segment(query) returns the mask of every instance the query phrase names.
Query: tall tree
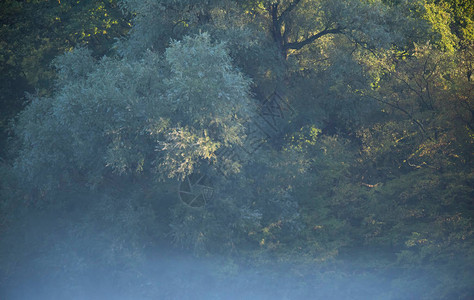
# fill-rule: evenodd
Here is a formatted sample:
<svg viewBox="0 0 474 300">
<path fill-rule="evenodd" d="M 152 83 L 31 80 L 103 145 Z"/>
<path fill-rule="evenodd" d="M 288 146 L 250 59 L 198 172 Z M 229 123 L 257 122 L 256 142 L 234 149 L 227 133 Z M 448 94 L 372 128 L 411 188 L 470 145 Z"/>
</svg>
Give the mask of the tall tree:
<svg viewBox="0 0 474 300">
<path fill-rule="evenodd" d="M 25 92 L 36 93 L 42 96 L 50 94 L 55 75 L 50 66 L 51 60 L 65 51 L 77 46 L 86 45 L 93 51 L 95 57 L 99 57 L 109 52 L 115 38 L 125 35 L 129 28 L 129 16 L 123 16 L 115 0 L 97 1 L 20 1 L 8 0 L 0 3 L 0 112 L 0 156 L 5 156 L 8 122 L 24 107 L 25 97 Z"/>
</svg>

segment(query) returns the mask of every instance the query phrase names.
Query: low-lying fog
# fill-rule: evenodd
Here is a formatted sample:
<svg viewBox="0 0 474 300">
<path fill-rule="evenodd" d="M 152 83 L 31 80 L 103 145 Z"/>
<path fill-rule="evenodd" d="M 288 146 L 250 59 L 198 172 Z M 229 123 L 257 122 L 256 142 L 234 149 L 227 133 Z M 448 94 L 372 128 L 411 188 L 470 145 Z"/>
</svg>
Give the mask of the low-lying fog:
<svg viewBox="0 0 474 300">
<path fill-rule="evenodd" d="M 70 275 L 56 278 L 49 275 L 57 273 L 57 269 L 44 269 L 42 275 L 18 279 L 3 292 L 3 299 L 120 299 L 128 300 L 145 299 L 422 299 L 430 289 L 436 285 L 436 279 L 427 277 L 421 272 L 417 274 L 405 274 L 402 281 L 402 271 L 392 270 L 357 270 L 346 265 L 330 266 L 317 270 L 310 267 L 289 263 L 270 263 L 265 266 L 251 266 L 231 260 L 213 257 L 201 258 L 170 249 L 156 255 L 152 255 L 137 268 L 111 271 L 97 270 L 92 266 L 84 266 L 80 274 L 70 274 L 66 269 L 61 273 Z M 58 268 L 69 266 L 65 265 Z"/>
</svg>

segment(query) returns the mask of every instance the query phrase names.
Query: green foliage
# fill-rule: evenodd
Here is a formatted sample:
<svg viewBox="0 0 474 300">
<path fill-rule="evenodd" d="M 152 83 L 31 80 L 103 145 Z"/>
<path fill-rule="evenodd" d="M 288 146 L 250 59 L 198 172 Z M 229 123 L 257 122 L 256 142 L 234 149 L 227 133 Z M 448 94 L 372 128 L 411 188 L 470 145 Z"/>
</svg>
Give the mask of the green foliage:
<svg viewBox="0 0 474 300">
<path fill-rule="evenodd" d="M 215 254 L 257 265 L 297 261 L 307 268 L 344 265 L 344 273 L 390 272 L 391 289 L 384 297 L 466 298 L 472 295 L 473 237 L 472 233 L 473 155 L 472 51 L 465 44 L 467 37 L 456 32 L 453 6 L 423 1 L 202 1 L 126 1 L 121 2 L 122 8 L 134 15 L 134 26 L 128 38 L 116 42 L 117 54 L 100 58 L 85 47 L 78 47 L 53 60 L 57 78 L 54 91 L 46 98 L 41 92 L 33 96 L 14 125 L 16 160 L 0 164 L 2 221 L 6 243 L 14 245 L 14 253 L 1 246 L 2 278 L 11 283 L 23 272 L 38 275 L 41 270 L 67 265 L 66 270 L 51 272 L 52 276 L 87 274 L 87 266 L 100 262 L 101 268 L 133 273 L 146 251 L 164 241 L 206 257 Z M 185 202 L 178 187 L 201 175 L 207 176 L 205 190 L 211 194 L 196 207 Z M 394 292 L 410 282 L 413 295 Z M 272 94 L 281 96 L 282 103 L 269 103 Z M 225 272 L 233 273 L 237 267 L 233 262 Z M 71 260 L 62 255 L 74 252 Z M 63 229 L 45 237 L 59 227 Z"/>
<path fill-rule="evenodd" d="M 393 118 L 390 122 L 374 125 L 370 130 L 366 129 L 360 133 L 362 140 L 369 141 L 364 150 L 368 153 L 375 153 L 381 151 L 398 166 L 405 164 L 417 168 L 424 166 L 429 166 L 437 169 L 458 167 L 462 168 L 469 160 L 471 154 L 461 149 L 468 149 L 472 141 L 472 116 L 469 108 L 472 104 L 469 96 L 472 92 L 472 85 L 462 72 L 464 59 L 456 59 L 457 54 L 443 53 L 427 45 L 416 47 L 411 57 L 400 60 L 393 57 L 387 57 L 391 62 L 385 61 L 381 66 L 385 73 L 385 79 L 379 83 L 380 87 L 366 95 L 384 105 L 384 112 Z M 376 157 L 382 157 L 380 152 Z"/>
<path fill-rule="evenodd" d="M 431 3 L 425 4 L 426 14 L 426 18 L 432 25 L 433 31 L 440 36 L 440 37 L 435 40 L 439 40 L 439 45 L 444 48 L 448 51 L 454 51 L 455 48 L 458 42 L 457 38 L 451 31 L 450 27 L 452 20 L 451 16 L 448 11 L 444 7 Z"/>
<path fill-rule="evenodd" d="M 451 25 L 452 31 L 461 39 L 466 42 L 465 46 L 471 45 L 474 38 L 474 25 L 473 21 L 474 11 L 474 5 L 471 1 L 461 0 L 448 0 L 444 1 L 438 1 L 439 5 L 441 5 L 448 8 L 452 16 L 452 20 Z"/>
<path fill-rule="evenodd" d="M 9 121 L 23 108 L 25 90 L 31 93 L 35 91 L 42 96 L 50 95 L 55 75 L 54 71 L 50 67 L 51 60 L 65 51 L 77 46 L 86 45 L 92 50 L 95 57 L 99 57 L 107 53 L 115 39 L 125 34 L 129 28 L 127 17 L 124 17 L 113 0 L 97 1 L 20 1 L 8 0 L 0 3 L 0 71 L 0 147 L 2 156 L 6 155 L 5 146 Z"/>
<path fill-rule="evenodd" d="M 80 48 L 57 59 L 55 63 L 59 71 L 58 91 L 53 98 L 33 100 L 31 105 L 20 115 L 16 131 L 22 143 L 22 151 L 16 165 L 29 179 L 42 181 L 52 177 L 57 182 L 79 176 L 88 181 L 96 181 L 109 172 L 124 174 L 156 172 L 159 176 L 172 177 L 181 177 L 190 173 L 201 160 L 216 161 L 215 151 L 220 147 L 241 143 L 243 123 L 253 113 L 248 94 L 249 81 L 232 68 L 223 44 L 211 45 L 208 35 L 203 34 L 174 44 L 167 50 L 165 58 L 161 59 L 159 54 L 149 51 L 139 60 L 105 58 L 95 64 L 87 50 Z M 51 174 L 40 176 L 46 165 L 55 165 L 55 169 L 50 168 Z"/>
</svg>

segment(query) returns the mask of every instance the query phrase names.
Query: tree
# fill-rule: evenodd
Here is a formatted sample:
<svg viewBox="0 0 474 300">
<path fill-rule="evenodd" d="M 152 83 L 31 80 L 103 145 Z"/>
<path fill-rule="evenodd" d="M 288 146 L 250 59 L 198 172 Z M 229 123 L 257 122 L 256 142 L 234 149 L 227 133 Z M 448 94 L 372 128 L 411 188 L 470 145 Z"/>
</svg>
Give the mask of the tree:
<svg viewBox="0 0 474 300">
<path fill-rule="evenodd" d="M 2 265 L 13 266 L 24 258 L 26 262 L 17 271 L 37 272 L 43 266 L 57 266 L 51 259 L 71 247 L 84 249 L 96 229 L 104 239 L 89 250 L 103 261 L 100 266 L 133 272 L 122 267 L 130 256 L 135 267 L 146 251 L 165 241 L 203 255 L 221 254 L 232 259 L 243 258 L 244 263 L 298 262 L 308 268 L 343 266 L 342 274 L 385 276 L 388 283 L 413 282 L 412 295 L 432 297 L 443 291 L 446 298 L 472 295 L 472 150 L 472 83 L 466 73 L 472 62 L 468 51 L 456 47 L 445 8 L 421 1 L 408 5 L 407 1 L 319 1 L 307 0 L 253 1 L 127 0 L 119 3 L 135 17 L 130 35 L 115 43 L 116 52 L 99 59 L 81 46 L 53 60 L 58 77 L 50 96 L 34 95 L 14 126 L 18 155 L 11 170 L 7 163 L 0 168 L 4 198 L 1 205 L 14 213 L 2 213 L 0 220 L 8 225 L 3 233 L 20 249 L 38 249 L 5 259 Z M 35 220 L 46 220 L 48 233 L 61 224 L 68 242 L 57 243 L 55 239 L 18 241 L 27 228 L 34 227 Z M 93 261 L 78 254 L 70 269 L 83 272 L 81 261 L 93 265 Z M 457 280 L 452 270 L 461 270 L 466 280 Z M 29 257 L 42 257 L 38 264 L 29 264 Z M 429 281 L 441 273 L 442 283 Z M 416 280 L 418 272 L 428 275 Z"/>
<path fill-rule="evenodd" d="M 57 84 L 58 92 L 51 98 L 33 99 L 31 104 L 20 116 L 15 131 L 21 142 L 21 154 L 17 161 L 17 168 L 32 180 L 53 179 L 57 182 L 72 176 L 81 176 L 86 181 L 108 173 L 127 174 L 146 172 L 156 173 L 166 177 L 182 177 L 192 172 L 195 166 L 203 161 L 220 163 L 214 153 L 220 147 L 240 144 L 243 136 L 243 123 L 253 113 L 248 92 L 249 81 L 233 68 L 223 44 L 211 44 L 209 35 L 203 34 L 192 38 L 187 37 L 182 41 L 176 41 L 167 49 L 163 60 L 158 53 L 147 51 L 140 60 L 105 58 L 96 63 L 88 50 L 81 48 L 60 57 L 55 61 L 59 76 Z M 44 164 L 54 165 L 49 176 L 45 176 Z"/>
<path fill-rule="evenodd" d="M 51 60 L 65 51 L 77 46 L 86 45 L 92 50 L 95 57 L 99 57 L 109 52 L 115 38 L 125 35 L 129 28 L 128 22 L 129 16 L 124 16 L 118 7 L 117 2 L 112 0 L 90 2 L 86 1 L 21 1 L 7 0 L 0 3 L 0 39 L 0 101 L 1 105 L 0 122 L 0 154 L 3 158 L 7 155 L 6 148 L 7 133 L 9 126 L 9 121 L 24 108 L 25 92 L 36 93 L 41 96 L 50 95 L 55 75 L 50 66 Z"/>
<path fill-rule="evenodd" d="M 457 0 L 443 0 L 439 1 L 435 1 L 439 6 L 446 7 L 450 12 L 452 16 L 451 28 L 454 33 L 463 41 L 468 42 L 463 46 L 467 46 L 473 41 L 474 37 L 474 25 L 472 20 L 474 13 L 474 5 L 471 1 Z"/>
<path fill-rule="evenodd" d="M 275 44 L 285 59 L 292 52 L 298 51 L 304 47 L 309 45 L 326 35 L 345 34 L 349 36 L 357 31 L 363 32 L 372 27 L 378 27 L 383 24 L 377 22 L 383 19 L 383 7 L 375 3 L 368 5 L 358 1 L 335 2 L 323 1 L 304 1 L 297 0 L 293 1 L 262 1 L 256 2 L 253 9 L 253 13 L 257 14 L 266 19 L 267 27 Z M 372 31 L 371 39 L 381 38 L 375 36 Z M 374 22 L 378 25 L 372 24 L 367 24 Z M 385 35 L 385 40 L 389 37 Z M 364 24 L 360 23 L 363 19 Z"/>
<path fill-rule="evenodd" d="M 175 187 L 177 180 L 202 167 L 224 164 L 215 153 L 219 148 L 237 146 L 245 136 L 242 123 L 253 114 L 248 81 L 232 64 L 224 44 L 211 42 L 210 36 L 204 33 L 173 42 L 164 53 L 148 51 L 137 59 L 113 57 L 105 57 L 97 61 L 86 48 L 78 48 L 59 57 L 54 62 L 58 75 L 55 93 L 50 97 L 35 97 L 19 116 L 14 128 L 19 150 L 13 169 L 2 165 L 1 174 L 16 174 L 9 182 L 18 181 L 18 186 L 23 186 L 21 195 L 7 191 L 10 186 L 2 182 L 2 195 L 10 195 L 0 202 L 9 211 L 0 215 L 5 224 L 4 232 L 10 248 L 0 247 L 2 270 L 12 270 L 0 273 L 3 282 L 7 285 L 26 276 L 38 277 L 38 272 L 49 270 L 44 282 L 62 276 L 71 271 L 70 276 L 92 276 L 88 267 L 94 265 L 97 271 L 132 274 L 146 250 L 169 232 L 170 209 L 176 205 L 176 199 L 165 192 L 171 186 Z M 55 269 L 60 253 L 78 250 L 77 255 L 61 260 L 61 268 Z M 230 234 L 223 226 L 220 231 L 211 231 L 209 236 L 217 239 Z M 217 211 L 223 213 L 233 210 L 223 204 Z M 50 231 L 60 223 L 62 230 L 56 233 Z M 46 221 L 40 225 L 34 225 L 36 220 Z M 35 257 L 36 263 L 31 262 L 28 257 Z M 100 256 L 100 263 L 92 262 Z M 94 241 L 99 234 L 101 242 Z M 207 224 L 206 231 L 214 228 Z M 13 256 L 9 249 L 16 249 Z M 26 236 L 26 241 L 17 237 Z"/>
</svg>

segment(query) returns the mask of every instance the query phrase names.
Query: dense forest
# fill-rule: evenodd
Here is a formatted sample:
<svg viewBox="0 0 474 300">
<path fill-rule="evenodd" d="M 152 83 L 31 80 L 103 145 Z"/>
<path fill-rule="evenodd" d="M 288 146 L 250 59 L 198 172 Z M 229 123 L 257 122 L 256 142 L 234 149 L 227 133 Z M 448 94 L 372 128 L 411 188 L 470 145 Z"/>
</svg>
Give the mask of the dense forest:
<svg viewBox="0 0 474 300">
<path fill-rule="evenodd" d="M 0 10 L 0 299 L 474 299 L 474 89 L 474 2 L 466 0 L 2 0 Z"/>
</svg>

